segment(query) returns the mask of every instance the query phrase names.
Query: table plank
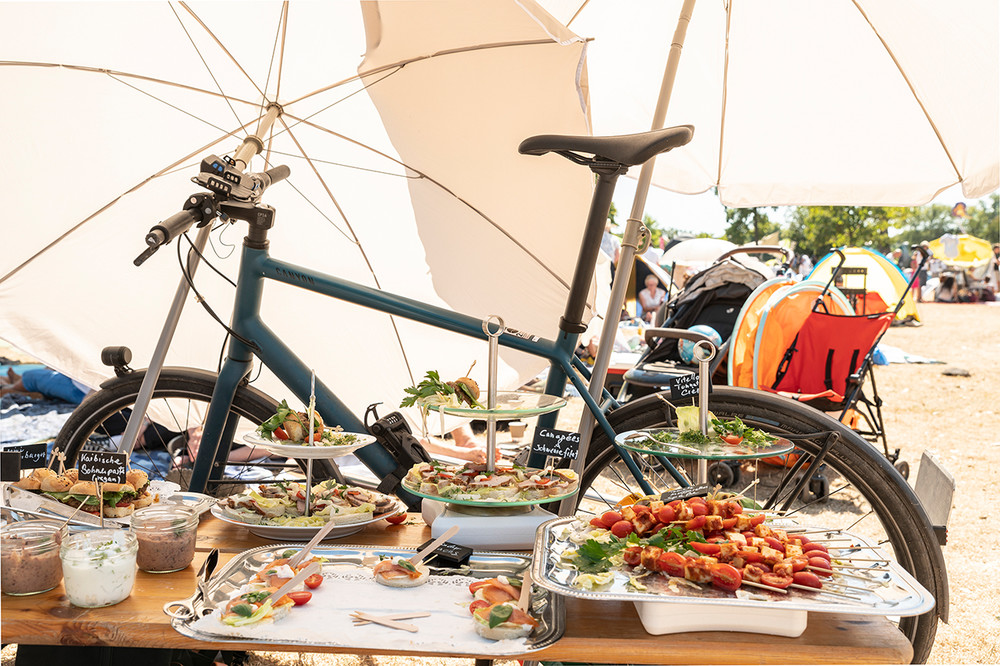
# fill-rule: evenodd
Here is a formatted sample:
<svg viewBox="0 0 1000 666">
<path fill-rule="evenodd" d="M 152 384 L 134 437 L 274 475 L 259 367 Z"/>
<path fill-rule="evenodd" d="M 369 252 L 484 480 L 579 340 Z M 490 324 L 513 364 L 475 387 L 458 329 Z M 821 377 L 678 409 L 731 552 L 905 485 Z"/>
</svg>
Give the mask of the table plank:
<svg viewBox="0 0 1000 666">
<path fill-rule="evenodd" d="M 910 644 L 886 618 L 811 612 L 805 632 L 797 639 L 737 632 L 696 632 L 652 637 L 644 631 L 632 604 L 623 602 L 596 602 L 567 598 L 567 626 L 564 638 L 544 650 L 523 656 L 528 659 L 618 663 L 768 663 L 820 664 L 825 663 L 908 663 L 913 655 Z M 220 547 L 220 568 L 240 551 L 274 543 L 249 534 L 246 530 L 209 517 L 200 524 L 195 562 L 183 571 L 167 574 L 139 573 L 132 596 L 119 604 L 101 609 L 80 609 L 69 605 L 61 585 L 49 593 L 28 597 L 3 597 L 2 611 L 2 642 L 7 643 L 189 648 L 301 651 L 297 646 L 265 644 L 216 643 L 193 640 L 174 631 L 162 609 L 164 603 L 189 596 L 194 591 L 196 572 L 211 548 Z M 381 521 L 345 538 L 325 542 L 329 544 L 417 547 L 430 537 L 430 530 L 414 513 L 405 525 L 391 526 Z M 400 651 L 341 648 L 318 648 L 310 645 L 310 651 L 355 654 L 405 655 Z M 459 656 L 445 653 L 419 653 L 425 656 Z M 487 658 L 491 655 L 460 655 Z"/>
</svg>

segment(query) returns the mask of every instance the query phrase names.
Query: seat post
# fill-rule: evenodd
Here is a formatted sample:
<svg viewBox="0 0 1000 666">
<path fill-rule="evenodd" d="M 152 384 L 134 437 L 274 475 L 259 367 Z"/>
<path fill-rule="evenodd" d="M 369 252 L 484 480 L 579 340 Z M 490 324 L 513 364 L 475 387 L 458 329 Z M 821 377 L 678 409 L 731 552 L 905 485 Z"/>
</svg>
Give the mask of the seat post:
<svg viewBox="0 0 1000 666">
<path fill-rule="evenodd" d="M 622 174 L 627 172 L 628 167 L 614 162 L 605 162 L 601 161 L 590 164 L 591 170 L 598 175 L 597 182 L 592 198 L 591 205 L 565 310 L 559 324 L 560 329 L 568 333 L 581 334 L 588 328 L 582 320 L 595 270 L 617 179 Z"/>
</svg>

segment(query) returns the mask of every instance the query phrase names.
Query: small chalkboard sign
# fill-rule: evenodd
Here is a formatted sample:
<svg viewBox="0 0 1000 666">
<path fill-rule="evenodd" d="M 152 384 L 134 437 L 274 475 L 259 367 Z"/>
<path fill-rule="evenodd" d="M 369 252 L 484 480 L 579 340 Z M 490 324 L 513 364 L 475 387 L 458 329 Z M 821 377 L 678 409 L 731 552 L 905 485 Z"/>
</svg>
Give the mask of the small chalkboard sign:
<svg viewBox="0 0 1000 666">
<path fill-rule="evenodd" d="M 128 461 L 128 455 L 124 453 L 112 453 L 100 451 L 81 451 L 78 458 L 79 479 L 83 481 L 92 481 L 104 483 L 125 483 Z"/>
<path fill-rule="evenodd" d="M 547 428 L 536 428 L 531 447 L 531 453 L 575 460 L 579 456 L 580 440 L 580 434 L 572 431 L 564 431 Z"/>
<path fill-rule="evenodd" d="M 424 563 L 433 566 L 443 568 L 457 568 L 467 564 L 473 552 L 471 548 L 450 542 L 444 542 L 433 551 L 430 555 L 425 558 Z M 417 549 L 418 552 L 429 545 L 434 539 L 429 539 Z"/>
<path fill-rule="evenodd" d="M 690 397 L 697 397 L 699 392 L 699 378 L 698 374 L 686 374 L 670 378 L 669 383 L 669 387 L 672 400 L 679 400 Z M 709 383 L 709 391 L 711 391 L 711 383 Z"/>
<path fill-rule="evenodd" d="M 10 446 L 4 448 L 4 452 L 13 452 L 18 453 L 20 460 L 20 465 L 21 469 L 30 469 L 46 467 L 48 458 L 47 443 L 43 442 L 41 443 L 24 445 Z"/>
<path fill-rule="evenodd" d="M 20 480 L 21 466 L 21 455 L 17 452 L 5 450 L 0 453 L 0 481 L 9 482 L 16 482 Z"/>
<path fill-rule="evenodd" d="M 660 495 L 661 502 L 668 503 L 675 500 L 683 500 L 698 496 L 707 496 L 711 490 L 710 484 L 698 484 L 665 492 Z"/>
</svg>

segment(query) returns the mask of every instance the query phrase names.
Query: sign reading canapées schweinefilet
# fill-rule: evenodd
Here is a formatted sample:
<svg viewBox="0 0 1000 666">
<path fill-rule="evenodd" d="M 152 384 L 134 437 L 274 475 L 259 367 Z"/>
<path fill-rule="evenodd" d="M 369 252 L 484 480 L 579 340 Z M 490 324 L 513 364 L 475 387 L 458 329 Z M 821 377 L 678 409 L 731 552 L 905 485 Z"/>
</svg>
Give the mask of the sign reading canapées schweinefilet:
<svg viewBox="0 0 1000 666">
<path fill-rule="evenodd" d="M 547 428 L 536 428 L 531 447 L 532 453 L 562 458 L 575 459 L 579 456 L 580 440 L 580 434 L 576 432 L 558 430 Z"/>
</svg>

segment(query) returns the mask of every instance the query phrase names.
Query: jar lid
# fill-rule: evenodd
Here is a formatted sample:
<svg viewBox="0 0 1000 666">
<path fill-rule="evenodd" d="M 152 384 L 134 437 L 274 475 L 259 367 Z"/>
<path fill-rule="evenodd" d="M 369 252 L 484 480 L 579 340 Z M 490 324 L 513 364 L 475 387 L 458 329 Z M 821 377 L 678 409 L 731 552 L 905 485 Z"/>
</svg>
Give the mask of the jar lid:
<svg viewBox="0 0 1000 666">
<path fill-rule="evenodd" d="M 154 505 L 134 512 L 131 519 L 133 529 L 143 531 L 187 530 L 198 526 L 200 515 L 191 508 L 180 505 Z"/>
<path fill-rule="evenodd" d="M 60 521 L 43 520 L 30 520 L 7 524 L 0 529 L 0 550 L 7 552 L 19 551 L 40 554 L 59 547 L 66 533 L 64 526 Z"/>
<path fill-rule="evenodd" d="M 63 540 L 60 552 L 61 559 L 77 562 L 85 562 L 112 559 L 124 556 L 133 556 L 137 549 L 137 536 L 130 531 L 111 529 L 100 529 L 74 534 Z"/>
</svg>

